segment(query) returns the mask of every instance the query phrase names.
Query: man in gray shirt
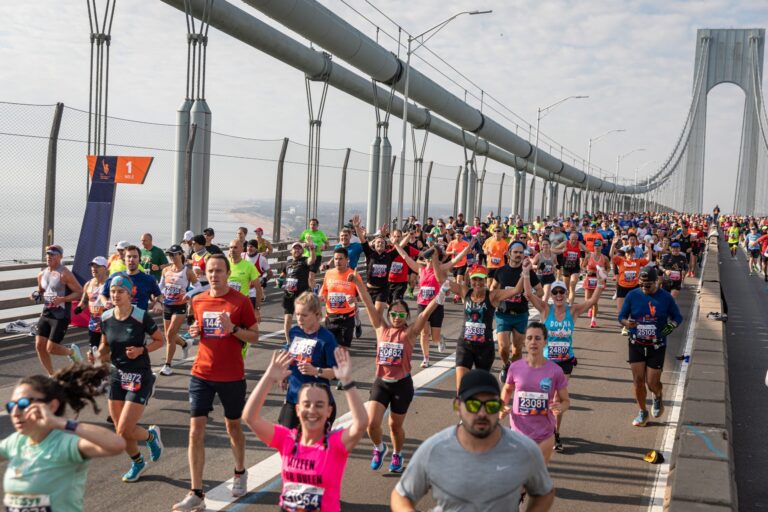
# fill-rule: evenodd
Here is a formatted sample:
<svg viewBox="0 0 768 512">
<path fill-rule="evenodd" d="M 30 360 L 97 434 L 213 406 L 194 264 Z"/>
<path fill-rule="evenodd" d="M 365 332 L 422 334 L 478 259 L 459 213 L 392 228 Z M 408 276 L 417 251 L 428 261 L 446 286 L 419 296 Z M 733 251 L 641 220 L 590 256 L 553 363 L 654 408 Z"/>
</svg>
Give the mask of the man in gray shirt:
<svg viewBox="0 0 768 512">
<path fill-rule="evenodd" d="M 462 379 L 454 407 L 460 420 L 458 426 L 452 426 L 435 434 L 420 445 L 391 495 L 391 511 L 396 512 L 414 511 L 416 503 L 432 489 L 432 496 L 437 505 L 434 511 L 449 512 L 497 512 L 517 510 L 523 485 L 527 489 L 527 511 L 548 511 L 554 500 L 554 488 L 540 450 L 534 441 L 500 425 L 499 413 L 501 406 L 499 382 L 487 371 L 476 369 L 467 373 Z"/>
</svg>

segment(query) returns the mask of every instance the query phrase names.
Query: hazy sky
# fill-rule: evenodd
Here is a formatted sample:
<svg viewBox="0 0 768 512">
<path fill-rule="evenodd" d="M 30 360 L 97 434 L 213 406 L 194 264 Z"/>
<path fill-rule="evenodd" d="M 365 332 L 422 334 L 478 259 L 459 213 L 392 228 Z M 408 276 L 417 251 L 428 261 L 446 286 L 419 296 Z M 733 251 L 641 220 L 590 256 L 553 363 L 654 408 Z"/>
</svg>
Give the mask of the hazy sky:
<svg viewBox="0 0 768 512">
<path fill-rule="evenodd" d="M 568 101 L 542 121 L 542 132 L 580 155 L 585 155 L 588 138 L 619 127 L 627 133 L 611 135 L 593 146 L 593 162 L 613 172 L 617 155 L 642 146 L 648 151 L 630 156 L 622 164 L 622 176 L 632 178 L 634 169 L 643 166 L 641 176 L 667 156 L 683 125 L 691 99 L 696 28 L 768 28 L 768 4 L 765 0 L 733 1 L 705 0 L 672 1 L 450 0 L 370 0 L 411 33 L 419 33 L 457 11 L 492 8 L 494 14 L 459 18 L 431 40 L 429 47 L 523 119 L 535 124 L 536 109 L 570 95 L 590 95 L 589 99 Z M 88 109 L 89 46 L 86 1 L 37 0 L 33 2 L 4 2 L 0 9 L 0 60 L 3 64 L 0 101 L 40 103 L 64 102 L 67 106 Z M 183 13 L 157 0 L 119 0 L 112 32 L 110 115 L 173 124 L 176 109 L 183 98 L 186 67 L 186 27 Z M 213 113 L 215 131 L 265 139 L 289 138 L 306 144 L 307 116 L 303 74 L 213 29 L 208 48 L 207 98 Z M 734 85 L 723 85 L 710 92 L 707 139 L 705 210 L 715 202 L 731 205 L 738 156 L 744 94 Z M 330 148 L 348 147 L 366 152 L 374 134 L 374 109 L 331 88 L 323 121 L 322 146 Z M 479 91 L 422 49 L 419 54 L 462 85 L 456 86 L 414 57 L 413 65 L 462 97 L 463 88 L 479 97 Z M 425 158 L 452 166 L 463 162 L 462 149 L 432 137 Z M 321 2 L 372 37 L 376 29 L 338 0 Z M 346 1 L 394 35 L 398 30 L 362 0 Z M 392 119 L 391 138 L 395 153 L 399 153 L 400 120 Z M 233 4 L 274 25 L 272 21 L 240 1 Z M 382 33 L 380 42 L 396 52 L 396 46 Z M 509 126 L 498 114 L 485 110 L 492 117 Z M 500 165 L 489 165 L 489 171 L 502 172 Z"/>
</svg>

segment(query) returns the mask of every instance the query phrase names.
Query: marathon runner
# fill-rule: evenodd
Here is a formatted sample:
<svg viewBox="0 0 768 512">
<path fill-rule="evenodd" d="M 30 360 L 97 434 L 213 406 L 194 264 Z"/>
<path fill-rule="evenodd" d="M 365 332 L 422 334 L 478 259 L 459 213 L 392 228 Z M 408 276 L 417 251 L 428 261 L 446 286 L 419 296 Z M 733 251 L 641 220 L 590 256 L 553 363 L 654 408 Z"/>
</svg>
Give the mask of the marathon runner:
<svg viewBox="0 0 768 512">
<path fill-rule="evenodd" d="M 361 227 L 359 217 L 355 216 L 353 222 L 356 233 L 362 243 L 362 247 L 366 257 L 366 273 L 368 290 L 374 301 L 377 310 L 382 313 L 389 303 L 389 285 L 388 276 L 392 262 L 397 254 L 393 251 L 388 249 L 385 237 L 386 231 L 386 226 L 382 227 L 381 233 L 375 236 L 372 243 L 368 242 L 365 229 Z"/>
<path fill-rule="evenodd" d="M 130 245 L 125 248 L 125 257 L 126 270 L 110 276 L 105 283 L 102 293 L 102 297 L 110 298 L 110 293 L 111 281 L 119 276 L 128 276 L 133 286 L 131 303 L 144 311 L 156 313 L 160 313 L 162 309 L 157 299 L 161 297 L 161 293 L 157 282 L 150 276 L 141 271 L 139 265 L 140 252 L 138 246 Z M 150 307 L 150 300 L 152 303 Z"/>
<path fill-rule="evenodd" d="M 101 322 L 102 338 L 99 350 L 99 358 L 103 364 L 111 363 L 112 367 L 108 397 L 108 408 L 117 433 L 125 440 L 126 446 L 125 450 L 131 460 L 131 467 L 122 477 L 123 482 L 136 482 L 148 467 L 138 446 L 138 441 L 145 441 L 150 451 L 150 460 L 154 462 L 160 459 L 163 449 L 160 428 L 154 425 L 146 429 L 137 425 L 152 394 L 155 381 L 148 353 L 163 347 L 163 337 L 155 322 L 147 312 L 131 304 L 134 285 L 129 277 L 117 274 L 110 282 L 109 294 L 114 307 L 103 312 Z M 145 338 L 148 334 L 153 341 L 146 345 Z"/>
<path fill-rule="evenodd" d="M 464 240 L 463 226 L 454 234 L 454 239 L 450 241 L 446 249 L 445 254 L 452 258 L 465 249 L 470 243 Z M 465 275 L 468 269 L 467 256 L 462 257 L 451 270 L 456 283 L 460 286 L 465 285 Z M 461 296 L 456 293 L 453 298 L 454 303 L 458 303 L 462 300 Z"/>
<path fill-rule="evenodd" d="M 81 299 L 83 292 L 82 287 L 72 272 L 61 263 L 63 256 L 63 249 L 57 245 L 51 245 L 46 248 L 46 267 L 37 276 L 37 290 L 30 295 L 30 299 L 37 304 L 43 303 L 43 310 L 37 324 L 37 329 L 35 337 L 35 348 L 40 362 L 50 376 L 54 373 L 51 355 L 67 356 L 74 362 L 82 361 L 82 355 L 78 346 L 74 343 L 66 347 L 61 344 L 66 334 L 71 318 L 71 302 Z"/>
<path fill-rule="evenodd" d="M 583 282 L 583 288 L 585 297 L 585 301 L 589 301 L 594 294 L 600 295 L 596 292 L 600 279 L 604 280 L 608 277 L 604 269 L 609 268 L 609 260 L 607 256 L 603 255 L 602 251 L 603 239 L 595 238 L 592 243 L 592 250 L 588 252 L 583 261 L 583 268 L 586 272 Z M 598 328 L 596 320 L 598 312 L 598 304 L 596 300 L 593 305 L 588 311 L 588 315 L 591 319 L 590 328 Z"/>
<path fill-rule="evenodd" d="M 760 245 L 761 259 L 761 264 L 764 276 L 764 281 L 768 282 L 768 226 L 763 225 L 762 230 L 762 236 L 757 240 Z"/>
<path fill-rule="evenodd" d="M 316 249 L 314 244 L 311 240 L 307 243 L 310 255 L 309 258 L 303 256 L 304 246 L 299 242 L 293 243 L 291 247 L 291 255 L 292 259 L 288 261 L 284 270 L 281 274 L 283 281 L 283 289 L 284 293 L 282 303 L 284 314 L 284 332 L 286 343 L 291 343 L 289 335 L 293 320 L 294 309 L 294 300 L 305 291 L 311 289 L 309 277 L 311 268 L 317 257 Z"/>
<path fill-rule="evenodd" d="M 483 252 L 485 252 L 488 271 L 488 287 L 492 284 L 496 271 L 504 266 L 506 262 L 506 257 L 509 241 L 505 236 L 504 228 L 499 223 L 493 226 L 493 237 L 486 240 L 483 246 Z"/>
<path fill-rule="evenodd" d="M 636 248 L 631 245 L 623 248 L 624 256 L 618 255 L 617 252 L 618 243 L 620 239 L 616 237 L 610 251 L 610 257 L 612 262 L 616 267 L 615 275 L 617 276 L 616 297 L 617 311 L 621 311 L 626 296 L 633 290 L 639 287 L 639 272 L 641 268 L 648 264 L 648 259 L 636 257 L 637 253 Z M 622 335 L 629 335 L 629 329 L 625 325 L 622 329 Z"/>
<path fill-rule="evenodd" d="M 162 269 L 166 267 L 169 263 L 163 251 L 158 247 L 153 245 L 153 236 L 149 233 L 143 233 L 140 240 L 142 247 L 140 250 L 141 262 L 144 272 L 152 276 L 158 283 L 162 274 Z"/>
<path fill-rule="evenodd" d="M 581 267 L 581 258 L 587 248 L 579 240 L 579 233 L 575 228 L 570 231 L 568 240 L 554 247 L 556 251 L 562 251 L 563 260 L 562 269 L 563 280 L 568 287 L 568 303 L 572 305 L 575 297 L 575 287 L 579 280 Z"/>
<path fill-rule="evenodd" d="M 666 254 L 662 257 L 659 265 L 659 269 L 662 273 L 662 288 L 670 293 L 675 300 L 678 297 L 688 269 L 688 259 L 685 255 L 681 253 L 681 246 L 679 242 L 672 242 L 670 245 L 670 253 Z"/>
<path fill-rule="evenodd" d="M 651 415 L 655 418 L 660 417 L 664 410 L 661 378 L 666 348 L 666 338 L 683 320 L 680 310 L 669 292 L 658 288 L 658 274 L 655 267 L 646 266 L 640 270 L 640 288 L 629 292 L 618 316 L 619 322 L 629 330 L 629 354 L 628 361 L 632 370 L 635 398 L 640 410 L 633 422 L 634 426 L 646 426 L 648 419 L 646 400 L 647 395 L 646 387 L 653 393 Z"/>
<path fill-rule="evenodd" d="M 749 228 L 749 232 L 745 234 L 744 238 L 747 252 L 749 256 L 748 261 L 749 276 L 760 272 L 760 259 L 761 255 L 759 239 L 760 239 L 760 234 L 758 230 L 758 226 L 753 222 Z"/>
<path fill-rule="evenodd" d="M 315 217 L 309 220 L 309 228 L 303 231 L 299 237 L 299 241 L 307 243 L 304 253 L 304 257 L 310 259 L 309 242 L 311 241 L 320 257 L 316 258 L 310 266 L 309 282 L 310 288 L 314 289 L 316 275 L 320 269 L 322 252 L 328 248 L 328 238 L 326 234 L 319 229 L 319 222 Z"/>
<path fill-rule="evenodd" d="M 405 441 L 405 433 L 403 426 L 407 412 L 414 396 L 414 387 L 411 375 L 411 359 L 416 338 L 426 325 L 433 311 L 444 303 L 448 282 L 443 283 L 440 290 L 424 310 L 420 312 L 413 324 L 408 325 L 410 311 L 406 302 L 402 299 L 393 300 L 388 309 L 389 323 L 380 315 L 358 273 L 354 272 L 349 278 L 355 285 L 365 305 L 372 325 L 376 333 L 376 366 L 375 377 L 366 407 L 368 419 L 367 432 L 373 444 L 373 453 L 370 466 L 373 471 L 380 469 L 389 448 L 383 443 L 381 423 L 388 408 L 390 412 L 389 419 L 390 439 L 392 443 L 393 452 L 389 469 L 390 474 L 403 472 L 404 460 L 402 452 Z"/>
<path fill-rule="evenodd" d="M 356 299 L 358 293 L 354 284 L 350 282 L 349 277 L 354 271 L 348 267 L 348 254 L 345 248 L 334 249 L 333 257 L 335 268 L 329 270 L 325 273 L 319 296 L 325 301 L 326 311 L 326 328 L 335 336 L 337 345 L 346 349 L 350 349 L 355 329 L 355 318 L 357 314 Z"/>
<path fill-rule="evenodd" d="M 272 271 L 267 257 L 265 254 L 258 252 L 259 243 L 255 238 L 246 242 L 246 252 L 242 253 L 242 258 L 252 263 L 260 274 L 259 280 L 262 291 L 267 287 L 268 281 L 272 275 Z M 252 306 L 255 308 L 257 304 L 256 297 L 256 289 L 252 287 L 249 291 L 249 296 Z"/>
<path fill-rule="evenodd" d="M 389 296 L 390 304 L 404 299 L 408 288 L 409 277 L 412 272 L 402 257 L 397 253 L 395 249 L 392 249 L 393 258 L 389 268 L 388 279 Z M 398 229 L 394 229 L 390 237 L 390 241 L 393 247 L 403 242 L 403 232 Z M 414 245 L 410 243 L 410 236 L 406 234 L 405 237 L 409 239 L 404 248 L 412 258 L 418 257 L 419 251 Z"/>
<path fill-rule="evenodd" d="M 254 344 L 258 341 L 259 331 L 253 309 L 247 297 L 229 287 L 228 282 L 230 271 L 228 259 L 222 254 L 211 255 L 206 265 L 206 274 L 211 288 L 195 296 L 192 301 L 195 322 L 190 326 L 190 333 L 193 337 L 200 336 L 198 351 L 192 367 L 189 388 L 190 414 L 190 427 L 188 453 L 190 468 L 190 492 L 182 501 L 175 504 L 173 508 L 174 512 L 189 512 L 206 510 L 203 486 L 203 473 L 205 458 L 205 432 L 209 414 L 213 409 L 214 400 L 217 394 L 224 410 L 226 430 L 234 453 L 235 467 L 232 489 L 232 497 L 239 497 L 245 494 L 247 487 L 247 474 L 244 464 L 245 439 L 240 420 L 245 402 L 246 386 L 242 350 L 245 343 Z"/>
<path fill-rule="evenodd" d="M 101 317 L 103 312 L 106 308 L 108 301 L 102 298 L 103 286 L 108 276 L 107 267 L 107 260 L 102 256 L 97 256 L 89 264 L 93 278 L 87 282 L 83 288 L 83 294 L 81 300 L 74 309 L 75 314 L 79 315 L 86 306 L 89 310 L 89 319 L 88 328 L 90 349 L 87 355 L 88 361 L 94 363 L 94 351 L 98 350 L 101 340 Z"/>
<path fill-rule="evenodd" d="M 282 460 L 282 489 L 280 499 L 281 511 L 316 511 L 339 512 L 341 508 L 341 487 L 348 457 L 363 436 L 368 420 L 364 406 L 352 377 L 351 359 L 346 350 L 337 347 L 335 353 L 336 365 L 334 372 L 341 382 L 349 407 L 352 419 L 349 427 L 332 430 L 330 419 L 335 410 L 330 389 L 325 384 L 312 382 L 304 384 L 299 391 L 299 400 L 296 411 L 300 423 L 298 428 L 292 429 L 271 422 L 262 417 L 261 412 L 271 388 L 289 376 L 293 357 L 288 352 L 273 352 L 271 363 L 249 398 L 244 413 L 245 422 L 264 444 L 277 450 Z"/>
<path fill-rule="evenodd" d="M 438 510 L 462 511 L 479 510 L 486 512 L 505 512 L 517 510 L 523 486 L 529 497 L 528 510 L 548 511 L 554 501 L 555 491 L 540 450 L 528 437 L 501 426 L 499 414 L 502 408 L 498 381 L 484 370 L 475 369 L 466 374 L 461 382 L 458 395 L 452 403 L 458 419 L 458 425 L 451 426 L 435 434 L 419 445 L 403 475 L 390 495 L 390 506 L 393 512 L 409 512 L 415 510 L 416 505 L 430 490 Z"/>
<path fill-rule="evenodd" d="M 557 280 L 555 275 L 557 264 L 557 258 L 560 253 L 554 251 L 548 238 L 542 238 L 540 244 L 542 249 L 532 258 L 533 265 L 536 270 L 536 274 L 543 288 L 544 293 L 543 300 L 548 301 L 550 297 L 551 284 Z"/>
<path fill-rule="evenodd" d="M 264 233 L 263 228 L 257 227 L 254 232 L 256 237 L 257 246 L 257 252 L 267 257 L 271 255 L 273 251 L 273 247 L 270 241 L 265 239 L 263 235 Z"/>
<path fill-rule="evenodd" d="M 734 224 L 729 227 L 727 233 L 727 239 L 732 259 L 736 259 L 736 253 L 738 246 L 740 238 L 740 230 L 737 224 Z"/>
<path fill-rule="evenodd" d="M 207 252 L 211 254 L 223 254 L 223 251 L 217 245 L 212 242 L 215 236 L 215 232 L 213 228 L 209 227 L 203 230 L 203 236 L 205 240 L 204 246 Z"/>
<path fill-rule="evenodd" d="M 254 288 L 256 296 L 255 300 L 256 304 L 252 306 L 255 312 L 257 322 L 260 322 L 260 306 L 264 299 L 264 295 L 260 280 L 260 274 L 257 268 L 249 261 L 242 258 L 244 247 L 239 240 L 233 239 L 230 243 L 228 249 L 228 257 L 230 265 L 229 286 L 250 299 L 250 290 Z"/>
<path fill-rule="evenodd" d="M 162 275 L 159 286 L 162 294 L 164 329 L 166 341 L 166 354 L 165 361 L 160 371 L 160 375 L 169 376 L 173 374 L 172 363 L 177 344 L 182 347 L 182 359 L 187 360 L 189 353 L 189 342 L 183 339 L 179 334 L 182 323 L 187 315 L 188 289 L 199 286 L 197 278 L 193 270 L 185 265 L 183 250 L 180 245 L 172 245 L 166 252 L 171 264 L 163 269 Z"/>
</svg>

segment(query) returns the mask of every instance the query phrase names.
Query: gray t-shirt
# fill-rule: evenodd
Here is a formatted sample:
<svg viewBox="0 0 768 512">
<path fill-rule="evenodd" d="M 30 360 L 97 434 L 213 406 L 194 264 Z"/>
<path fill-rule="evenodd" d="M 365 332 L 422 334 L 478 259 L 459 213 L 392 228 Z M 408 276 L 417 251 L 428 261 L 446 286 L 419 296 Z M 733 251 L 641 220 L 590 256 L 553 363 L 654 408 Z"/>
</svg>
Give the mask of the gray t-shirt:
<svg viewBox="0 0 768 512">
<path fill-rule="evenodd" d="M 457 426 L 448 427 L 429 438 L 417 449 L 396 487 L 398 493 L 416 503 L 432 488 L 432 496 L 438 507 L 434 509 L 443 512 L 506 512 L 517 508 L 522 485 L 526 487 L 528 494 L 534 496 L 546 495 L 552 490 L 553 485 L 540 450 L 536 443 L 525 436 L 500 425 L 502 436 L 494 448 L 484 453 L 469 453 L 461 446 L 456 435 Z"/>
<path fill-rule="evenodd" d="M 565 241 L 567 237 L 565 233 L 561 231 L 561 232 L 557 233 L 553 232 L 549 234 L 549 238 L 550 242 L 553 247 Z"/>
</svg>

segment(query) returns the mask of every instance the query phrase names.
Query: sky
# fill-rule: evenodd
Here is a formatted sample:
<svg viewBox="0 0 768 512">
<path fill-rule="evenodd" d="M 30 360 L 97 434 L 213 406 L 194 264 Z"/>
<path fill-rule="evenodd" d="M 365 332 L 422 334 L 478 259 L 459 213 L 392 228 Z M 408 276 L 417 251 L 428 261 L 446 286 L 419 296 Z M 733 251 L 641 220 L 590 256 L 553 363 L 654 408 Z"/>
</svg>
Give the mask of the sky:
<svg viewBox="0 0 768 512">
<path fill-rule="evenodd" d="M 535 124 L 537 109 L 572 95 L 588 95 L 589 99 L 571 100 L 559 106 L 542 120 L 541 133 L 585 158 L 588 139 L 617 128 L 627 132 L 610 135 L 593 145 L 592 162 L 613 173 L 617 155 L 645 147 L 622 161 L 622 178 L 642 177 L 667 157 L 682 127 L 691 101 L 696 29 L 701 28 L 768 28 L 768 4 L 763 0 L 727 1 L 716 0 L 660 1 L 468 0 L 369 0 L 407 31 L 417 34 L 460 10 L 493 9 L 493 14 L 460 17 L 429 41 L 428 47 L 477 85 L 472 85 L 422 49 L 412 61 L 414 66 L 462 98 L 466 89 L 470 103 L 479 108 L 480 91 L 501 103 L 488 99 L 484 112 L 514 130 L 512 123 L 487 108 L 493 107 L 520 124 Z M 33 2 L 3 2 L 0 11 L 4 23 L 0 31 L 0 60 L 3 64 L 0 101 L 48 104 L 58 102 L 87 111 L 89 79 L 89 33 L 86 1 L 37 0 Z M 184 97 L 186 66 L 186 27 L 183 13 L 158 0 L 120 0 L 117 5 L 112 32 L 109 115 L 173 125 L 178 107 Z M 213 114 L 214 131 L 272 141 L 285 137 L 306 145 L 308 129 L 304 74 L 212 28 L 209 35 L 206 97 Z M 706 209 L 717 203 L 731 205 L 738 157 L 744 95 L 736 86 L 726 84 L 713 89 L 709 96 L 704 203 Z M 367 151 L 374 135 L 375 117 L 372 107 L 331 88 L 323 116 L 322 147 Z M 377 29 L 346 5 L 353 7 L 380 27 L 380 43 L 396 53 L 397 47 L 383 32 L 396 35 L 398 28 L 362 0 L 320 0 L 326 6 L 373 38 Z M 464 160 L 462 148 L 430 137 L 424 159 L 458 167 Z M 306 41 L 242 2 L 232 0 L 235 5 L 308 45 Z M 400 121 L 393 118 L 390 130 L 393 153 L 400 154 Z M 264 143 L 261 156 L 272 158 L 280 143 Z M 272 190 L 269 186 L 249 189 L 248 194 L 266 198 Z M 456 85 L 424 63 L 422 58 L 460 84 Z M 489 172 L 503 172 L 501 165 L 489 164 Z M 106 0 L 96 0 L 102 10 Z"/>
</svg>

